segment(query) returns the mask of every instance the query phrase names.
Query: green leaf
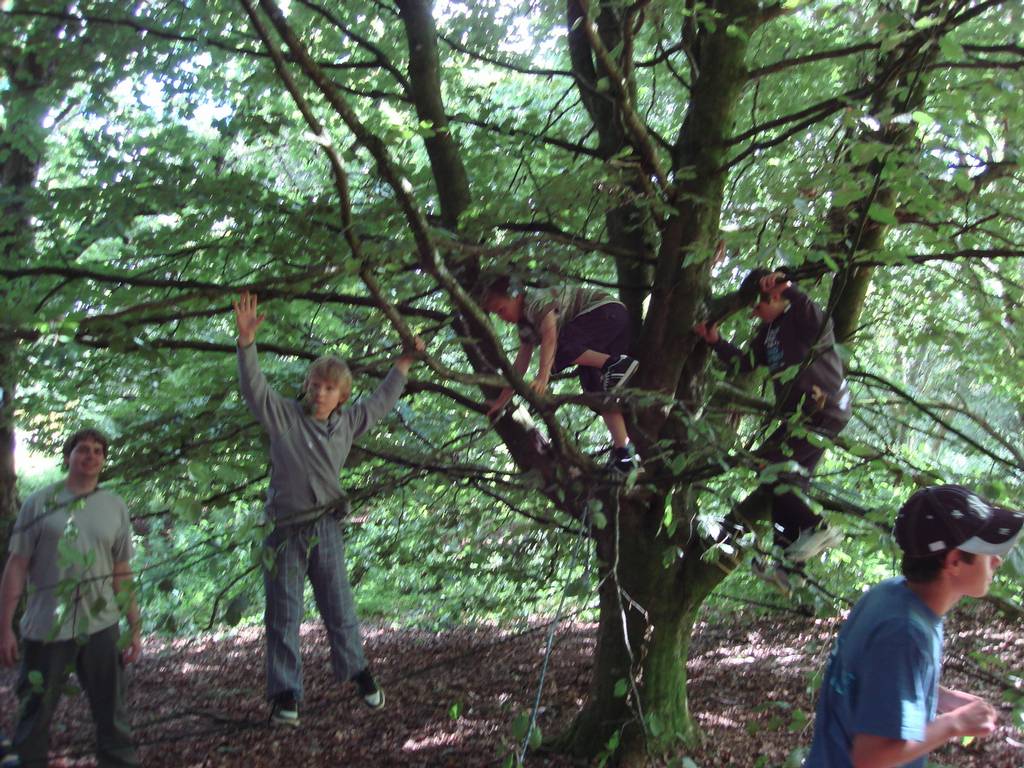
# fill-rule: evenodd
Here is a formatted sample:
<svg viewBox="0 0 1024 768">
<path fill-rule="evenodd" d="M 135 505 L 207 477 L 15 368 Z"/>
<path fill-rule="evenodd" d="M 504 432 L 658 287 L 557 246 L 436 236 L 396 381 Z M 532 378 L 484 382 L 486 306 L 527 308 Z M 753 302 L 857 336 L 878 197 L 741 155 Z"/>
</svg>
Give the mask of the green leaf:
<svg viewBox="0 0 1024 768">
<path fill-rule="evenodd" d="M 454 702 L 450 707 L 448 711 L 448 715 L 451 720 L 458 720 L 461 716 L 462 710 L 462 706 L 460 702 Z"/>
<path fill-rule="evenodd" d="M 42 673 L 37 670 L 29 670 L 27 677 L 27 679 L 34 693 L 41 693 L 43 690 L 44 679 Z"/>
<path fill-rule="evenodd" d="M 620 679 L 615 682 L 613 692 L 613 696 L 617 698 L 625 697 L 629 687 L 627 679 Z"/>
<path fill-rule="evenodd" d="M 660 737 L 664 730 L 662 720 L 656 712 L 651 712 L 647 717 L 647 724 L 650 734 L 656 739 Z"/>
<path fill-rule="evenodd" d="M 922 128 L 926 128 L 937 123 L 936 121 L 932 116 L 925 112 L 921 111 L 914 111 L 911 115 L 912 119 Z"/>
<path fill-rule="evenodd" d="M 950 59 L 962 59 L 964 56 L 964 50 L 962 45 L 947 35 L 939 39 L 939 48 L 944 57 Z"/>
<path fill-rule="evenodd" d="M 727 37 L 744 40 L 748 37 L 745 31 L 737 25 L 733 24 L 729 24 L 726 28 L 726 33 Z"/>
<path fill-rule="evenodd" d="M 891 210 L 876 203 L 872 203 L 869 207 L 867 214 L 869 218 L 882 224 L 889 225 L 894 225 L 899 223 Z"/>
<path fill-rule="evenodd" d="M 536 750 L 542 745 L 542 733 L 540 727 L 535 724 L 531 733 L 529 741 L 529 748 Z"/>
<path fill-rule="evenodd" d="M 530 727 L 530 721 L 531 717 L 529 712 L 523 712 L 519 713 L 512 722 L 511 730 L 514 740 L 521 743 L 526 737 L 527 731 Z"/>
</svg>

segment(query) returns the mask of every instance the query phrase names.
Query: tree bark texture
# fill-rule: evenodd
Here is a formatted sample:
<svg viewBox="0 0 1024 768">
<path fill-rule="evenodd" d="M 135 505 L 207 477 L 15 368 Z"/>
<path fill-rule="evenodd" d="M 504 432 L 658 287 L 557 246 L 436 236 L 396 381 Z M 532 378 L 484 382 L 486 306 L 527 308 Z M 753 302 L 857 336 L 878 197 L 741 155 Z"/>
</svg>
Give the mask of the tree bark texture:
<svg viewBox="0 0 1024 768">
<path fill-rule="evenodd" d="M 681 743 L 694 745 L 700 732 L 688 709 L 686 665 L 692 630 L 701 604 L 733 566 L 702 561 L 704 544 L 695 540 L 674 542 L 660 525 L 673 488 L 673 479 L 652 461 L 644 467 L 653 490 L 644 495 L 605 499 L 606 508 L 616 507 L 614 528 L 597 533 L 598 558 L 603 567 L 598 638 L 588 700 L 560 744 L 576 756 L 595 757 L 615 738 L 614 760 L 621 765 L 641 764 Z M 657 226 L 658 246 L 653 271 L 619 260 L 618 273 L 630 279 L 654 277 L 650 305 L 638 345 L 640 387 L 673 396 L 682 391 L 685 401 L 695 400 L 702 390 L 707 354 L 691 330 L 704 308 L 710 284 L 710 255 L 719 236 L 719 216 L 726 177 L 727 141 L 745 75 L 746 36 L 726 35 L 727 23 L 749 28 L 757 10 L 757 4 L 741 0 L 717 4 L 725 19 L 714 31 L 702 27 L 695 34 L 691 97 L 671 154 L 672 187 L 661 190 L 670 211 Z M 619 95 L 624 104 L 610 104 L 607 93 L 594 93 L 591 87 L 602 75 L 600 62 L 582 32 L 578 4 L 569 0 L 569 50 L 582 99 L 598 133 L 602 150 L 618 153 L 637 137 L 622 128 L 622 109 L 629 109 L 628 96 Z M 649 407 L 638 414 L 633 434 L 642 455 L 654 454 L 657 441 L 665 436 L 666 411 Z M 630 33 L 604 2 L 595 13 L 601 40 L 611 49 Z M 639 254 L 647 253 L 637 216 L 608 229 L 621 245 Z M 686 432 L 672 431 L 681 451 L 686 451 Z M 670 554 L 678 546 L 684 553 L 681 559 Z M 644 179 L 637 178 L 636 190 L 644 189 Z M 697 510 L 690 508 L 684 511 L 691 520 Z"/>
<path fill-rule="evenodd" d="M 419 118 L 430 126 L 423 139 L 439 196 L 442 224 L 450 230 L 456 230 L 459 217 L 468 206 L 470 201 L 468 177 L 448 120 L 441 93 L 441 66 L 437 43 L 437 34 L 430 0 L 399 0 L 397 4 L 403 21 L 409 48 L 409 75 L 412 91 L 411 95 Z"/>
<path fill-rule="evenodd" d="M 40 94 L 51 78 L 52 67 L 32 54 L 27 55 L 16 49 L 4 49 L 2 62 L 11 86 L 3 97 L 4 112 L 7 117 L 6 129 L 0 137 L 0 157 L 4 158 L 0 171 L 0 185 L 5 201 L 0 219 L 0 263 L 6 266 L 30 263 L 33 246 L 30 217 L 26 199 L 36 179 L 43 157 L 45 137 L 41 122 L 48 108 Z M 0 552 L 6 553 L 10 528 L 18 510 L 15 463 L 15 414 L 19 364 L 18 359 L 19 320 L 29 313 L 14 290 L 0 289 L 3 311 L 0 315 Z"/>
</svg>

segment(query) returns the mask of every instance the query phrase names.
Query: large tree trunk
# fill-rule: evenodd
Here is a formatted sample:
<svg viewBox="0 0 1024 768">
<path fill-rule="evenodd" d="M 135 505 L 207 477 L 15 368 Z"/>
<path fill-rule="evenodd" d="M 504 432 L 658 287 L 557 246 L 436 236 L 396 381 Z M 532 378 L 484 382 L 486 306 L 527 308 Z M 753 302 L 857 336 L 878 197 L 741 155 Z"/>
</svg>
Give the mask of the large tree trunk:
<svg viewBox="0 0 1024 768">
<path fill-rule="evenodd" d="M 672 542 L 661 527 L 663 498 L 651 495 L 645 499 L 624 498 L 617 517 L 597 537 L 597 556 L 602 565 L 599 624 L 592 677 L 587 702 L 568 731 L 555 745 L 576 756 L 592 757 L 607 750 L 619 765 L 644 765 L 653 757 L 678 750 L 680 745 L 695 746 L 701 733 L 689 710 L 686 663 L 700 606 L 733 567 L 730 563 L 714 563 L 701 558 L 706 545 L 698 540 Z M 664 560 L 665 551 L 682 543 L 685 555 Z M 759 507 L 753 503 L 745 512 L 756 517 Z"/>
<path fill-rule="evenodd" d="M 645 765 L 651 757 L 699 740 L 699 729 L 688 707 L 686 662 L 699 607 L 732 567 L 701 560 L 705 545 L 696 536 L 674 541 L 661 526 L 665 508 L 671 496 L 685 496 L 666 467 L 645 459 L 645 489 L 605 501 L 605 509 L 619 507 L 608 529 L 597 533 L 598 558 L 603 567 L 597 648 L 587 703 L 558 745 L 577 756 L 592 757 L 606 750 L 619 765 Z M 709 288 L 710 260 L 697 259 L 683 265 L 688 254 L 706 252 L 709 257 L 719 236 L 720 209 L 727 172 L 726 141 L 745 76 L 746 37 L 725 34 L 726 23 L 715 29 L 700 29 L 692 43 L 695 68 L 691 99 L 671 154 L 671 170 L 678 183 L 650 191 L 664 195 L 673 210 L 661 223 L 651 303 L 638 347 L 641 363 L 640 386 L 688 401 L 702 390 L 707 356 L 690 329 L 699 318 Z M 644 146 L 645 138 L 636 128 L 622 129 L 628 118 L 583 87 L 581 95 L 604 146 L 617 153 L 619 145 L 632 146 L 645 179 L 637 183 L 638 190 L 656 170 Z M 592 36 L 584 41 L 583 23 L 577 23 L 578 5 L 569 0 L 570 50 L 575 74 L 585 84 L 608 74 L 608 60 Z M 636 433 L 642 455 L 668 434 L 683 453 L 690 442 L 684 427 L 668 424 L 665 410 L 649 407 L 638 415 Z M 636 30 L 634 19 L 620 17 L 616 5 L 604 2 L 594 15 L 605 50 L 629 50 L 622 40 Z M 716 7 L 728 22 L 749 30 L 756 24 L 757 5 L 745 0 L 731 0 Z M 645 253 L 643 233 L 636 216 L 629 227 L 609 227 L 609 235 L 621 237 L 620 248 L 632 239 L 634 253 Z M 647 279 L 649 273 L 635 262 L 619 265 L 619 277 Z M 676 511 L 688 532 L 697 510 L 688 506 Z M 619 107 L 624 114 L 630 109 L 629 88 L 620 95 Z M 664 557 L 676 548 L 684 550 L 684 557 Z M 630 72 L 630 62 L 619 60 L 619 71 Z"/>
<path fill-rule="evenodd" d="M 4 50 L 2 63 L 11 86 L 3 95 L 3 111 L 8 116 L 6 129 L 0 137 L 0 189 L 5 200 L 0 217 L 0 264 L 13 265 L 30 263 L 33 247 L 31 222 L 25 199 L 37 176 L 42 160 L 44 137 L 42 123 L 47 107 L 39 93 L 49 83 L 53 69 L 34 55 L 13 48 Z M 19 318 L 27 314 L 17 293 L 0 290 L 0 301 L 4 308 L 0 321 L 0 552 L 6 553 L 10 526 L 18 510 L 15 463 L 15 412 L 18 377 L 18 339 L 20 335 Z"/>
</svg>

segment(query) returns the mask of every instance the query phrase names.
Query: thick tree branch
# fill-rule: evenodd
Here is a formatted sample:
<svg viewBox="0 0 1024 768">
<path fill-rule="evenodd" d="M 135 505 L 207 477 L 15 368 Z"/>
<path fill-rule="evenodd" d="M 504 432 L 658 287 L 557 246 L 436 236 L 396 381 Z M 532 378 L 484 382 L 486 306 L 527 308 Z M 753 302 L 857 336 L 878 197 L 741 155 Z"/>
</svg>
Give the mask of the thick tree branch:
<svg viewBox="0 0 1024 768">
<path fill-rule="evenodd" d="M 876 42 L 864 42 L 844 47 L 821 51 L 817 51 L 813 53 L 782 60 L 748 71 L 748 80 L 756 81 L 769 75 L 779 73 L 791 68 L 814 62 L 841 58 L 871 50 L 877 50 L 881 44 Z"/>
<path fill-rule="evenodd" d="M 441 207 L 441 218 L 445 227 L 453 232 L 457 229 L 458 219 L 470 203 L 469 179 L 457 145 L 451 132 L 442 97 L 440 63 L 437 46 L 437 34 L 432 14 L 432 3 L 427 0 L 397 0 L 397 6 L 406 31 L 409 51 L 409 76 L 411 83 L 411 93 L 419 119 L 430 125 L 423 137 Z"/>
<path fill-rule="evenodd" d="M 624 125 L 632 140 L 632 145 L 637 151 L 645 168 L 654 178 L 659 188 L 668 198 L 672 198 L 672 188 L 665 170 L 647 129 L 634 109 L 628 73 L 621 70 L 617 63 L 604 45 L 595 23 L 589 20 L 590 12 L 589 0 L 574 0 L 580 5 L 583 15 L 582 26 L 594 54 L 607 74 L 607 80 L 616 97 L 617 105 Z"/>
</svg>

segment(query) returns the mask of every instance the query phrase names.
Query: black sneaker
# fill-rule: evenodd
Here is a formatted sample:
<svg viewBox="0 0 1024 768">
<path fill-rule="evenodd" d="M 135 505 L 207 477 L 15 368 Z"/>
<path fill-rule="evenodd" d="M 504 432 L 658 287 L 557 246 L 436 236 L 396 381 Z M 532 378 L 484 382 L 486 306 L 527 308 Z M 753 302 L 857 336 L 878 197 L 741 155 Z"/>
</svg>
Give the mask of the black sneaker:
<svg viewBox="0 0 1024 768">
<path fill-rule="evenodd" d="M 16 768 L 21 765 L 19 757 L 13 750 L 13 746 L 10 740 L 4 737 L 0 737 L 0 768 Z"/>
<path fill-rule="evenodd" d="M 299 726 L 299 719 L 296 700 L 293 693 L 288 692 L 277 695 L 272 701 L 270 719 L 272 723 L 282 725 L 295 726 Z"/>
<path fill-rule="evenodd" d="M 605 392 L 611 392 L 623 387 L 636 372 L 639 364 L 637 360 L 626 355 L 622 355 L 614 359 L 610 357 L 602 367 L 602 385 Z"/>
<path fill-rule="evenodd" d="M 627 475 L 639 466 L 639 458 L 630 445 L 622 448 L 612 447 L 611 456 L 605 468 L 614 473 L 622 475 Z"/>
<path fill-rule="evenodd" d="M 385 696 L 383 691 L 378 685 L 368 667 L 351 678 L 357 687 L 360 696 L 366 705 L 375 711 L 383 708 L 385 704 Z"/>
</svg>

